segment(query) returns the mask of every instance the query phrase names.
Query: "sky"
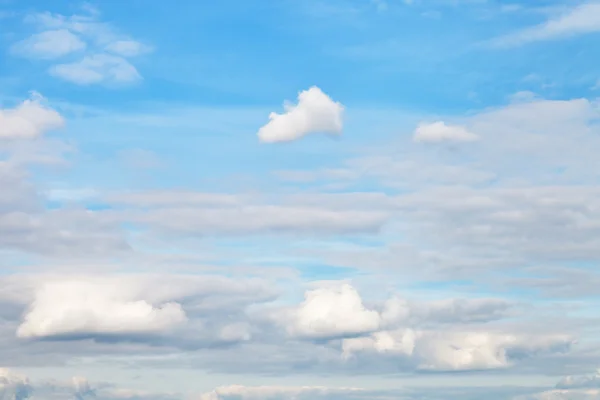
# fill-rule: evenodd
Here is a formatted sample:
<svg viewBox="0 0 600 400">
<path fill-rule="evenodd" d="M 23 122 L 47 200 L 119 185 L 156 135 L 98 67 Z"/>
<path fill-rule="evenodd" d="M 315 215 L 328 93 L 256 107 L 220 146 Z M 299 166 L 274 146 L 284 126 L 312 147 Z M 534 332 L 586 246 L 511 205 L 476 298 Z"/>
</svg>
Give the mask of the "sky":
<svg viewBox="0 0 600 400">
<path fill-rule="evenodd" d="M 0 0 L 0 400 L 482 400 L 600 400 L 600 157 L 600 68 L 600 2 L 588 0 L 231 0 L 209 1 L 106 0 L 86 3 L 68 0 Z"/>
</svg>

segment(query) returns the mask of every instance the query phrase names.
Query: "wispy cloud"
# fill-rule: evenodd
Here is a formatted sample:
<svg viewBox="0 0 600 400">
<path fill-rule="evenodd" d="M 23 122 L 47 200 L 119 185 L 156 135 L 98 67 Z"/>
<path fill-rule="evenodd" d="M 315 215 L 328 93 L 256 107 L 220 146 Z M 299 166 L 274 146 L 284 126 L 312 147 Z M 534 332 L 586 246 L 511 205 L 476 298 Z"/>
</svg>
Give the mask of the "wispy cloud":
<svg viewBox="0 0 600 400">
<path fill-rule="evenodd" d="M 64 56 L 71 53 L 86 49 L 86 43 L 77 36 L 66 29 L 59 29 L 57 30 L 50 30 L 35 34 L 26 39 L 14 44 L 11 49 L 13 54 L 25 57 L 47 59 L 52 59 Z"/>
<path fill-rule="evenodd" d="M 121 57 L 104 54 L 95 54 L 97 55 L 88 56 L 77 62 L 56 65 L 50 68 L 50 74 L 67 81 L 81 85 L 89 85 L 101 83 L 114 84 L 119 84 L 130 83 L 141 79 L 141 76 L 135 67 L 125 59 Z"/>
<path fill-rule="evenodd" d="M 598 32 L 600 32 L 600 3 L 596 2 L 589 2 L 578 5 L 561 14 L 542 23 L 492 40 L 491 44 L 496 47 L 511 47 L 518 46 L 534 42 L 553 40 Z"/>
<path fill-rule="evenodd" d="M 23 40 L 16 42 L 11 48 L 12 54 L 20 57 L 58 61 L 60 59 L 68 61 L 51 65 L 48 72 L 53 76 L 80 85 L 106 84 L 110 85 L 132 83 L 141 80 L 141 75 L 129 59 L 153 51 L 153 47 L 138 41 L 118 32 L 111 24 L 101 21 L 99 12 L 92 8 L 86 8 L 87 14 L 70 16 L 48 13 L 29 14 L 24 21 L 33 26 L 38 32 Z"/>
</svg>

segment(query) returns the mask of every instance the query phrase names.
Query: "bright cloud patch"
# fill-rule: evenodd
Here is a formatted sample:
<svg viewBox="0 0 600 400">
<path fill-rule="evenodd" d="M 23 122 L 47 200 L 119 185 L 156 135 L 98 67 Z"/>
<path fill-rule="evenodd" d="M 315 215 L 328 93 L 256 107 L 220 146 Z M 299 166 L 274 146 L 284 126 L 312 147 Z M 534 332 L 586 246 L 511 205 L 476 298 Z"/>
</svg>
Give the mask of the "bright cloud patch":
<svg viewBox="0 0 600 400">
<path fill-rule="evenodd" d="M 122 84 L 134 82 L 142 78 L 136 68 L 125 59 L 121 57 L 104 54 L 99 54 L 86 57 L 80 61 L 72 63 L 56 65 L 50 69 L 50 73 L 55 76 L 76 84 L 83 85 L 87 85 L 103 83 L 114 84 Z"/>
<path fill-rule="evenodd" d="M 23 338 L 33 338 L 71 335 L 118 334 L 139 334 L 158 333 L 169 329 L 186 321 L 186 315 L 179 304 L 172 302 L 155 305 L 142 298 L 138 290 L 129 284 L 112 281 L 77 280 L 50 282 L 38 288 L 33 302 L 17 332 L 17 336 Z"/>
<path fill-rule="evenodd" d="M 11 109 L 0 110 L 0 139 L 18 139 L 20 138 L 29 139 L 41 136 L 44 132 L 62 127 L 64 125 L 64 121 L 60 114 L 54 110 L 44 106 L 41 103 L 42 98 L 36 95 L 32 98 L 24 102 L 15 108 Z"/>
<path fill-rule="evenodd" d="M 14 373 L 7 369 L 0 369 L 0 399 L 7 399 L 22 400 L 27 398 L 30 396 L 32 389 L 28 378 Z"/>
<path fill-rule="evenodd" d="M 380 322 L 380 317 L 377 311 L 369 310 L 363 305 L 362 300 L 357 291 L 351 286 L 346 284 L 339 287 L 323 288 L 308 291 L 305 296 L 305 300 L 295 312 L 294 318 L 288 329 L 291 334 L 307 337 L 329 337 L 369 332 L 378 329 Z"/>
<path fill-rule="evenodd" d="M 86 7 L 87 13 L 69 16 L 49 13 L 28 14 L 24 20 L 34 26 L 37 31 L 27 38 L 16 43 L 12 47 L 12 53 L 23 57 L 52 60 L 69 55 L 73 56 L 78 52 L 83 53 L 73 61 L 59 63 L 55 62 L 47 69 L 52 76 L 80 85 L 107 84 L 111 85 L 135 82 L 142 77 L 128 59 L 143 54 L 151 52 L 153 48 L 134 39 L 116 29 L 111 24 L 99 20 L 99 12 L 91 7 Z"/>
<path fill-rule="evenodd" d="M 343 357 L 347 359 L 358 353 L 370 352 L 412 359 L 416 364 L 418 369 L 442 371 L 473 370 L 504 368 L 512 365 L 509 355 L 510 350 L 524 355 L 542 352 L 550 353 L 560 351 L 569 347 L 572 342 L 572 338 L 565 336 L 543 336 L 535 339 L 526 336 L 486 332 L 443 332 L 423 331 L 408 329 L 401 329 L 394 331 L 385 331 L 377 332 L 367 337 L 344 339 L 342 345 Z"/>
<path fill-rule="evenodd" d="M 56 30 L 50 30 L 35 34 L 28 38 L 13 45 L 12 52 L 17 55 L 34 58 L 49 59 L 57 58 L 75 52 L 82 50 L 86 48 L 86 43 L 77 36 L 66 29 L 60 29 Z"/>
<path fill-rule="evenodd" d="M 315 86 L 298 94 L 298 105 L 284 104 L 285 113 L 279 114 L 272 112 L 269 116 L 270 121 L 258 131 L 258 136 L 260 141 L 266 143 L 283 142 L 287 142 L 299 139 L 311 133 L 341 134 L 343 126 L 343 120 L 342 120 L 344 108 L 340 103 L 334 101 L 317 87 Z"/>
<path fill-rule="evenodd" d="M 471 142 L 480 139 L 477 135 L 469 131 L 465 127 L 454 125 L 447 125 L 442 121 L 431 123 L 421 123 L 414 132 L 413 140 L 417 142 L 428 142 L 432 143 L 448 141 L 461 142 Z"/>
</svg>

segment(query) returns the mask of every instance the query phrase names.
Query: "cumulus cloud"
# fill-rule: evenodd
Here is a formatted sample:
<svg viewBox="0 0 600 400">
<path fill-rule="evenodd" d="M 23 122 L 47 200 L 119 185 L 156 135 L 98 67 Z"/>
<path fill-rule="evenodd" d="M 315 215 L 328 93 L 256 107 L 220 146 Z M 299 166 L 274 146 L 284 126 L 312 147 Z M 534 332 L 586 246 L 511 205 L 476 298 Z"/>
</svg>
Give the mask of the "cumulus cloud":
<svg viewBox="0 0 600 400">
<path fill-rule="evenodd" d="M 294 313 L 288 329 L 291 334 L 304 337 L 332 337 L 365 333 L 378 329 L 380 322 L 380 317 L 377 311 L 366 309 L 358 293 L 351 285 L 345 284 L 338 287 L 319 288 L 306 292 L 304 302 L 300 304 Z"/>
<path fill-rule="evenodd" d="M 42 104 L 43 99 L 39 94 L 34 94 L 30 99 L 26 100 L 15 108 L 9 109 L 0 109 L 0 139 L 32 139 L 40 136 L 44 133 L 48 131 L 60 128 L 64 125 L 64 119 L 58 112 Z"/>
<path fill-rule="evenodd" d="M 95 54 L 97 55 L 86 56 L 81 60 L 76 62 L 64 64 L 59 64 L 51 67 L 50 73 L 55 76 L 80 85 L 88 85 L 101 83 L 112 84 L 125 84 L 134 82 L 140 80 L 141 77 L 136 68 L 124 58 L 105 54 Z"/>
<path fill-rule="evenodd" d="M 366 308 L 358 292 L 348 284 L 323 287 L 307 291 L 304 302 L 291 311 L 288 318 L 283 320 L 290 334 L 298 337 L 332 341 L 341 337 L 341 359 L 348 360 L 360 354 L 373 354 L 389 357 L 398 357 L 418 369 L 442 371 L 491 369 L 511 367 L 513 360 L 543 353 L 567 351 L 574 341 L 569 335 L 541 335 L 535 338 L 523 334 L 489 331 L 480 326 L 478 330 L 460 330 L 455 323 L 484 321 L 505 316 L 497 310 L 505 310 L 506 303 L 491 299 L 438 301 L 414 303 L 395 297 L 385 302 L 379 310 Z M 453 323 L 453 328 L 432 329 L 432 322 Z M 396 329 L 386 329 L 395 325 Z"/>
<path fill-rule="evenodd" d="M 366 337 L 344 339 L 342 345 L 344 358 L 349 358 L 358 353 L 371 352 L 406 358 L 410 357 L 417 363 L 417 369 L 443 371 L 474 370 L 504 368 L 512 365 L 510 357 L 511 352 L 517 352 L 521 355 L 535 354 L 541 352 L 555 352 L 565 350 L 573 343 L 573 339 L 567 336 L 548 336 L 534 339 L 528 336 L 488 332 L 444 332 L 401 329 L 394 331 L 380 331 Z"/>
<path fill-rule="evenodd" d="M 185 322 L 187 318 L 180 304 L 169 302 L 154 305 L 143 299 L 135 292 L 135 288 L 122 283 L 101 281 L 69 280 L 47 283 L 36 290 L 35 298 L 17 331 L 17 336 L 23 338 L 35 338 L 65 336 L 148 334 L 163 332 Z"/>
<path fill-rule="evenodd" d="M 0 399 L 23 400 L 29 398 L 32 392 L 32 387 L 27 377 L 13 372 L 7 369 L 0 369 Z"/>
<path fill-rule="evenodd" d="M 35 34 L 28 38 L 14 44 L 11 49 L 13 54 L 26 57 L 45 59 L 52 59 L 64 56 L 68 54 L 80 51 L 86 49 L 86 43 L 77 36 L 68 30 L 64 29 L 59 29 L 55 30 L 50 30 Z"/>
<path fill-rule="evenodd" d="M 433 123 L 423 123 L 419 124 L 414 133 L 413 140 L 417 142 L 437 143 L 446 141 L 455 142 L 472 142 L 480 139 L 477 135 L 469 131 L 464 127 L 456 125 L 447 125 L 442 121 L 438 121 Z"/>
<path fill-rule="evenodd" d="M 264 143 L 287 142 L 299 139 L 311 133 L 341 134 L 343 126 L 343 120 L 342 120 L 344 108 L 340 103 L 334 101 L 317 87 L 313 86 L 307 90 L 300 92 L 298 96 L 298 105 L 284 104 L 285 113 L 279 114 L 272 112 L 269 116 L 270 121 L 265 125 L 259 129 L 258 134 L 259 140 Z"/>
</svg>

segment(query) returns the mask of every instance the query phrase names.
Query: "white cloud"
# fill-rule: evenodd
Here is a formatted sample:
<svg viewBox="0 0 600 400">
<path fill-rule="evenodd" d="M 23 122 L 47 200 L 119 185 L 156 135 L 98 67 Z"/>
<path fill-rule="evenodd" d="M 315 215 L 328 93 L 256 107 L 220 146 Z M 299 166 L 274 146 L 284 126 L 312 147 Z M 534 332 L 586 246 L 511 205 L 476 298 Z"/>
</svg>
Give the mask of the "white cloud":
<svg viewBox="0 0 600 400">
<path fill-rule="evenodd" d="M 125 57 L 134 57 L 152 51 L 151 47 L 134 40 L 118 40 L 108 44 L 105 48 L 106 51 Z"/>
<path fill-rule="evenodd" d="M 40 136 L 47 131 L 61 128 L 64 124 L 64 120 L 58 112 L 41 104 L 42 98 L 38 95 L 34 95 L 32 98 L 25 101 L 14 109 L 0 109 L 0 139 L 32 139 Z"/>
<path fill-rule="evenodd" d="M 50 74 L 61 79 L 81 85 L 104 84 L 114 85 L 134 82 L 141 79 L 139 72 L 131 63 L 128 58 L 151 52 L 153 48 L 117 31 L 111 24 L 101 21 L 99 12 L 93 8 L 87 7 L 87 14 L 67 16 L 47 12 L 27 15 L 26 22 L 32 23 L 39 32 L 13 45 L 14 54 L 45 59 L 53 59 L 73 53 L 87 50 L 79 60 L 73 62 L 51 65 L 49 69 Z"/>
<path fill-rule="evenodd" d="M 596 32 L 600 32 L 600 3 L 594 1 L 581 4 L 556 17 L 536 26 L 531 27 L 493 40 L 492 44 L 496 46 L 516 46 L 534 42 L 569 37 Z"/>
<path fill-rule="evenodd" d="M 464 127 L 456 125 L 447 125 L 442 121 L 438 121 L 433 123 L 423 123 L 419 124 L 414 133 L 413 139 L 417 142 L 425 142 L 434 143 L 446 141 L 463 142 L 471 142 L 480 139 L 477 135 L 469 131 Z"/>
<path fill-rule="evenodd" d="M 596 400 L 600 399 L 600 390 L 594 389 L 576 389 L 572 390 L 554 389 L 539 393 L 528 395 L 522 395 L 514 397 L 513 400 Z"/>
<path fill-rule="evenodd" d="M 80 61 L 72 63 L 55 65 L 50 70 L 51 74 L 62 79 L 79 85 L 106 84 L 125 84 L 135 82 L 142 79 L 136 68 L 124 58 L 105 54 L 95 54 L 97 55 L 86 56 Z"/>
<path fill-rule="evenodd" d="M 369 310 L 363 305 L 361 297 L 353 287 L 347 284 L 336 287 L 319 288 L 306 292 L 304 301 L 294 312 L 288 327 L 289 334 L 305 337 L 330 337 L 371 332 L 379 328 L 380 317 L 377 311 Z"/>
<path fill-rule="evenodd" d="M 269 143 L 294 141 L 301 138 L 308 134 L 313 133 L 341 134 L 343 126 L 342 120 L 344 108 L 340 103 L 334 101 L 317 87 L 315 86 L 298 94 L 298 105 L 284 104 L 285 114 L 279 114 L 272 112 L 269 116 L 270 121 L 259 130 L 258 135 L 261 142 Z"/>
<path fill-rule="evenodd" d="M 36 289 L 35 298 L 17 331 L 17 337 L 26 338 L 95 334 L 130 334 L 159 333 L 170 329 L 186 321 L 186 316 L 180 304 L 169 302 L 158 304 L 151 304 L 147 299 L 141 298 L 137 288 L 129 282 L 98 280 L 65 280 L 49 282 Z"/>
<path fill-rule="evenodd" d="M 14 373 L 7 369 L 0 369 L 0 399 L 21 400 L 29 398 L 32 392 L 32 388 L 27 377 Z"/>
<path fill-rule="evenodd" d="M 77 36 L 65 29 L 59 29 L 57 30 L 50 30 L 35 34 L 28 38 L 13 45 L 11 49 L 13 53 L 20 56 L 45 59 L 54 59 L 72 53 L 86 49 L 86 43 Z"/>
<path fill-rule="evenodd" d="M 335 398 L 332 396 L 339 395 L 344 397 L 353 394 L 361 394 L 365 390 L 357 388 L 336 388 L 303 386 L 299 387 L 285 386 L 254 386 L 254 387 L 238 385 L 232 385 L 219 387 L 210 392 L 201 395 L 199 400 L 226 400 L 230 399 L 249 400 L 279 400 L 296 399 Z"/>
<path fill-rule="evenodd" d="M 526 355 L 534 353 L 561 351 L 572 343 L 573 339 L 567 336 L 540 336 L 535 338 L 528 336 L 480 331 L 452 332 L 401 329 L 393 331 L 384 331 L 376 332 L 366 337 L 344 339 L 342 345 L 343 357 L 347 359 L 358 353 L 370 352 L 411 359 L 416 363 L 418 369 L 425 370 L 445 371 L 474 370 L 506 368 L 512 365 L 509 355 L 509 351 L 518 351 Z"/>
<path fill-rule="evenodd" d="M 556 387 L 560 389 L 589 388 L 600 388 L 600 369 L 595 374 L 583 376 L 568 376 L 562 379 L 557 383 Z"/>
</svg>

